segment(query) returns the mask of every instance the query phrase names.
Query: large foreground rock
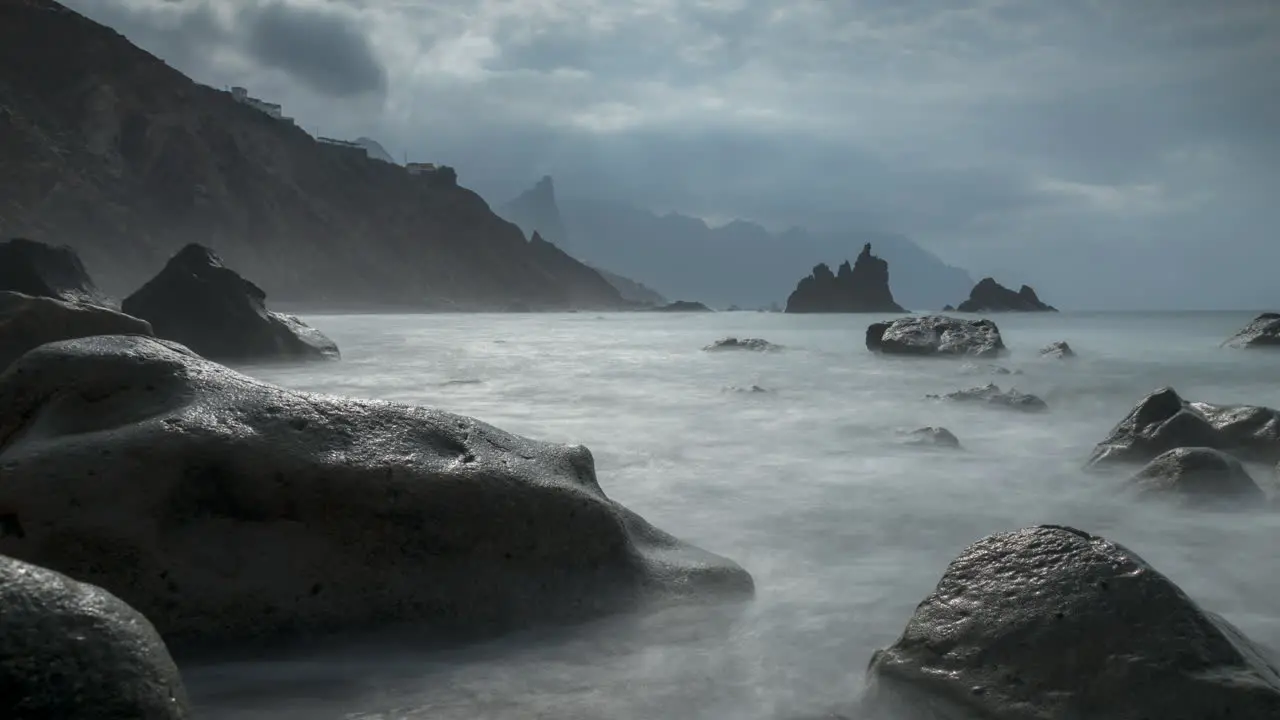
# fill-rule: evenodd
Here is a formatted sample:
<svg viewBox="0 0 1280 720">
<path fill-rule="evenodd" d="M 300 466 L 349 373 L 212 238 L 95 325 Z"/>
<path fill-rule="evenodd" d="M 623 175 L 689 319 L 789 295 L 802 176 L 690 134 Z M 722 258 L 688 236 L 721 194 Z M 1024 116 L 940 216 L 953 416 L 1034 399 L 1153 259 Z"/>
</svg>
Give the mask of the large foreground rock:
<svg viewBox="0 0 1280 720">
<path fill-rule="evenodd" d="M 122 302 L 122 311 L 150 322 L 157 336 L 184 344 L 199 354 L 212 359 L 244 361 L 286 359 L 337 358 L 339 350 L 330 339 L 293 316 L 266 310 L 264 291 L 224 265 L 214 252 L 201 245 L 189 244 L 173 256 L 159 274 Z"/>
<path fill-rule="evenodd" d="M 0 291 L 15 292 L 37 297 L 42 297 L 107 306 L 109 302 L 93 282 L 76 252 L 68 246 L 55 246 L 24 238 L 16 238 L 0 243 Z"/>
<path fill-rule="evenodd" d="M 0 556 L 0 717 L 15 720 L 175 720 L 187 717 L 188 705 L 180 675 L 159 635 L 145 617 L 103 589 L 76 581 L 57 572 Z"/>
<path fill-rule="evenodd" d="M 0 370 L 29 350 L 47 342 L 107 334 L 127 334 L 152 335 L 151 325 L 145 321 L 103 307 L 45 297 L 36 297 L 14 292 L 0 292 Z"/>
<path fill-rule="evenodd" d="M 861 716 L 902 720 L 1038 720 L 1075 718 L 1093 720 L 1194 720 L 1280 717 L 1280 681 L 1274 661 L 1223 619 L 1198 607 L 1179 588 L 1134 553 L 1119 545 L 1068 527 L 1043 526 L 990 536 L 969 547 L 950 565 L 933 593 L 920 604 L 901 637 L 890 647 L 873 655 Z"/>
<path fill-rule="evenodd" d="M 0 552 L 62 571 L 114 592 L 150 618 L 171 646 L 265 638 L 404 621 L 419 622 L 429 634 L 492 634 L 538 622 L 570 621 L 630 608 L 645 600 L 745 596 L 753 590 L 750 576 L 734 563 L 680 542 L 604 496 L 588 449 L 533 441 L 468 418 L 423 408 L 307 394 L 267 385 L 205 360 L 172 343 L 137 337 L 104 336 L 44 345 L 18 359 L 0 379 L 0 407 L 11 409 L 0 421 L 0 508 L 14 516 L 25 532 L 0 538 Z"/>
<path fill-rule="evenodd" d="M 1280 313 L 1263 313 L 1256 318 L 1248 325 L 1223 343 L 1224 347 L 1243 348 L 1280 348 Z"/>
<path fill-rule="evenodd" d="M 1266 495 L 1239 460 L 1223 452 L 1209 448 L 1185 447 L 1168 451 L 1155 458 L 1134 475 L 1129 482 L 1131 488 L 1139 497 L 1162 497 L 1175 500 L 1185 505 L 1217 507 L 1262 508 L 1267 504 Z"/>
<path fill-rule="evenodd" d="M 990 320 L 968 320 L 942 316 L 911 316 L 870 325 L 866 332 L 866 345 L 869 350 L 889 354 L 928 356 L 996 357 L 1006 351 L 998 327 Z"/>
<path fill-rule="evenodd" d="M 1124 419 L 1113 428 L 1107 438 L 1097 445 L 1089 461 L 1090 467 L 1118 463 L 1145 463 L 1170 450 L 1182 447 L 1203 447 L 1227 451 L 1246 459 L 1267 462 L 1280 461 L 1280 413 L 1271 408 L 1242 405 L 1215 405 L 1199 402 L 1187 402 L 1172 388 L 1164 387 L 1145 396 Z"/>
</svg>

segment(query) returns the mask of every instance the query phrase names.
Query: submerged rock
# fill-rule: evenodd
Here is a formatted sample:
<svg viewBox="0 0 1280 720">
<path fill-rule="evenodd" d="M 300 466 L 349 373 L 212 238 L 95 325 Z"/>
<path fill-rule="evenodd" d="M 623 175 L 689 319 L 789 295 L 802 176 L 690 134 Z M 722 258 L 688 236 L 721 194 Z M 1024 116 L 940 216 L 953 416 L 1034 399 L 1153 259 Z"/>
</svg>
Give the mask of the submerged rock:
<svg viewBox="0 0 1280 720">
<path fill-rule="evenodd" d="M 122 311 L 150 322 L 157 336 L 181 343 L 201 355 L 212 359 L 236 361 L 337 358 L 339 353 L 333 341 L 293 316 L 269 311 L 265 306 L 266 294 L 262 289 L 225 266 L 213 251 L 201 245 L 189 244 L 172 257 L 160 273 L 123 301 Z"/>
<path fill-rule="evenodd" d="M 199 357 L 179 345 L 140 337 L 102 336 L 43 345 L 19 359 L 0 380 L 0 407 L 12 408 L 0 425 L 0 505 L 25 531 L 0 537 L 0 551 L 103 586 L 146 614 L 173 648 L 247 642 L 406 621 L 419 624 L 428 635 L 489 635 L 544 622 L 571 621 L 629 609 L 645 601 L 748 596 L 752 578 L 734 562 L 683 543 L 607 497 L 597 482 L 592 454 L 584 447 L 537 442 L 469 418 L 420 407 L 309 394 L 271 386 Z"/>
<path fill-rule="evenodd" d="M 1042 526 L 989 536 L 969 547 L 949 566 L 936 588 L 918 607 L 899 640 L 873 656 L 858 717 L 882 719 L 998 718 L 1002 720 L 1043 720 L 1047 718 L 1086 718 L 1092 720 L 1280 718 L 1280 677 L 1274 660 L 1221 617 L 1200 608 L 1177 586 L 1126 547 L 1068 527 Z"/>
<path fill-rule="evenodd" d="M 809 276 L 801 279 L 787 300 L 785 313 L 816 313 L 907 312 L 894 300 L 890 287 L 888 262 L 871 254 L 871 245 L 867 242 L 852 266 L 845 260 L 834 274 L 826 264 L 817 264 Z"/>
<path fill-rule="evenodd" d="M 943 427 L 930 426 L 917 429 L 908 433 L 908 443 L 914 445 L 923 445 L 948 448 L 959 448 L 961 444 L 957 437 L 950 431 Z"/>
<path fill-rule="evenodd" d="M 1266 495 L 1239 460 L 1218 450 L 1201 447 L 1184 447 L 1168 451 L 1153 459 L 1130 479 L 1129 485 L 1140 496 L 1162 496 L 1174 498 L 1185 504 L 1201 506 L 1232 506 L 1262 508 L 1267 502 Z"/>
<path fill-rule="evenodd" d="M 103 306 L 111 304 L 95 285 L 76 252 L 68 246 L 56 246 L 23 238 L 15 238 L 0 243 L 0 291 L 15 292 L 30 296 Z"/>
<path fill-rule="evenodd" d="M 994 384 L 989 384 L 984 386 L 966 389 L 942 395 L 927 395 L 928 398 L 965 402 L 979 402 L 991 405 L 1028 412 L 1041 412 L 1049 410 L 1047 404 L 1037 396 L 1020 392 L 1014 388 L 1004 391 Z"/>
<path fill-rule="evenodd" d="M 177 720 L 188 717 L 188 701 L 178 670 L 150 621 L 109 592 L 58 573 L 0 555 L 0 717 L 16 720 Z"/>
<path fill-rule="evenodd" d="M 0 292 L 0 372 L 27 351 L 48 342 L 105 334 L 125 334 L 152 335 L 151 326 L 147 322 L 104 307 L 46 297 L 37 297 L 14 292 Z"/>
<path fill-rule="evenodd" d="M 978 282 L 972 289 L 969 297 L 958 306 L 958 311 L 970 313 L 995 312 L 1056 312 L 1055 308 L 1040 301 L 1035 291 L 1029 285 L 1023 285 L 1017 293 L 1001 285 L 992 278 L 988 277 Z"/>
<path fill-rule="evenodd" d="M 978 365 L 971 363 L 966 363 L 960 367 L 960 371 L 964 374 L 1020 375 L 1024 372 L 1019 369 L 1011 369 L 995 364 Z"/>
<path fill-rule="evenodd" d="M 1223 347 L 1244 348 L 1275 348 L 1280 347 L 1280 313 L 1263 313 L 1256 318 L 1248 325 L 1223 343 Z"/>
<path fill-rule="evenodd" d="M 1271 408 L 1242 405 L 1213 405 L 1206 403 L 1184 401 L 1173 388 L 1165 387 L 1148 394 L 1112 429 L 1107 438 L 1097 445 L 1089 461 L 1091 467 L 1119 463 L 1145 463 L 1170 450 L 1182 447 L 1202 447 L 1227 451 L 1250 460 L 1269 462 L 1280 460 L 1280 413 Z"/>
<path fill-rule="evenodd" d="M 1065 359 L 1077 357 L 1074 351 L 1066 341 L 1056 341 L 1046 346 L 1039 351 L 1039 355 L 1046 358 Z"/>
<path fill-rule="evenodd" d="M 716 341 L 712 344 L 702 348 L 706 351 L 741 350 L 756 351 L 773 351 L 782 350 L 781 346 L 769 342 L 761 338 L 744 338 L 728 337 Z"/>
<path fill-rule="evenodd" d="M 933 315 L 907 317 L 871 324 L 866 331 L 866 345 L 869 350 L 888 354 L 927 356 L 945 356 L 994 357 L 1006 352 L 998 327 L 990 320 L 969 320 Z"/>
</svg>

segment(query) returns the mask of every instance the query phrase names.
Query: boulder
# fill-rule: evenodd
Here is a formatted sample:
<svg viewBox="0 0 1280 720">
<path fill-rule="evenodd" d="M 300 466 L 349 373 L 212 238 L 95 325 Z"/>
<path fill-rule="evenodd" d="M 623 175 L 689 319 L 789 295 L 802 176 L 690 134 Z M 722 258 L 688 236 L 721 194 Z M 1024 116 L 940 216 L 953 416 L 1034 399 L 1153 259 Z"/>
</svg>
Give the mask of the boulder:
<svg viewBox="0 0 1280 720">
<path fill-rule="evenodd" d="M 101 336 L 44 345 L 22 356 L 0 380 L 0 406 L 12 409 L 0 422 L 0 507 L 25 528 L 21 536 L 0 537 L 0 552 L 106 587 L 146 615 L 175 650 L 409 622 L 429 636 L 485 636 L 546 622 L 572 621 L 630 609 L 645 601 L 745 597 L 752 592 L 751 576 L 731 561 L 687 545 L 609 499 L 598 485 L 592 455 L 586 448 L 526 440 L 473 419 L 419 407 L 295 392 L 253 380 L 169 342 L 133 336 Z"/>
<path fill-rule="evenodd" d="M 151 327 L 147 322 L 104 307 L 46 297 L 37 297 L 14 292 L 0 292 L 0 372 L 28 350 L 48 342 L 96 335 L 123 334 L 152 335 Z"/>
<path fill-rule="evenodd" d="M 1034 290 L 1029 285 L 1023 285 L 1017 293 L 1001 285 L 992 278 L 988 277 L 978 282 L 971 291 L 969 298 L 962 302 L 957 308 L 959 312 L 973 313 L 992 312 L 1056 312 L 1056 308 L 1042 302 Z"/>
<path fill-rule="evenodd" d="M 1066 341 L 1056 341 L 1046 346 L 1039 351 L 1039 356 L 1044 358 L 1063 359 L 1073 358 L 1077 355 Z"/>
<path fill-rule="evenodd" d="M 1202 447 L 1228 451 L 1247 460 L 1274 462 L 1280 459 L 1280 413 L 1271 408 L 1243 405 L 1214 405 L 1206 403 L 1185 401 L 1173 388 L 1165 387 L 1148 394 L 1112 429 L 1107 438 L 1095 447 L 1088 464 L 1093 467 L 1119 463 L 1146 463 L 1165 452 L 1182 447 Z"/>
<path fill-rule="evenodd" d="M 0 291 L 14 292 L 32 296 L 105 306 L 110 306 L 110 301 L 97 289 L 76 252 L 68 246 L 55 246 L 23 238 L 15 238 L 0 243 Z"/>
<path fill-rule="evenodd" d="M 826 264 L 818 264 L 809 276 L 801 279 L 787 301 L 785 313 L 812 313 L 907 312 L 894 301 L 889 282 L 889 267 L 887 261 L 872 254 L 869 242 L 864 247 L 852 266 L 846 261 L 839 266 L 837 273 L 833 273 Z"/>
<path fill-rule="evenodd" d="M 928 398 L 965 402 L 975 402 L 1027 412 L 1042 412 L 1047 411 L 1048 407 L 1044 400 L 1034 395 L 1019 392 L 1016 388 L 1011 388 L 1007 391 L 1002 391 L 996 384 L 988 384 L 984 386 L 966 389 L 942 395 L 927 395 Z"/>
<path fill-rule="evenodd" d="M 0 556 L 0 717 L 16 720 L 178 720 L 189 716 L 188 701 L 178 670 L 152 624 L 142 615 L 107 591 L 41 567 Z"/>
<path fill-rule="evenodd" d="M 160 273 L 123 301 L 121 310 L 151 323 L 156 336 L 178 342 L 207 358 L 231 361 L 249 361 L 336 358 L 340 353 L 332 341 L 294 316 L 271 312 L 265 308 L 265 291 L 224 265 L 213 251 L 201 245 L 189 244 L 172 257 Z"/>
<path fill-rule="evenodd" d="M 1265 507 L 1268 501 L 1265 493 L 1253 479 L 1239 460 L 1218 450 L 1201 447 L 1182 447 L 1162 453 L 1137 472 L 1129 481 L 1130 488 L 1140 497 L 1168 497 L 1186 505 L 1203 506 L 1231 506 L 1258 508 Z"/>
<path fill-rule="evenodd" d="M 714 312 L 704 304 L 699 302 L 679 300 L 663 305 L 652 308 L 652 311 L 659 312 Z"/>
<path fill-rule="evenodd" d="M 744 338 L 729 337 L 718 340 L 710 345 L 703 348 L 704 351 L 746 350 L 751 351 L 773 351 L 782 350 L 781 346 L 769 342 L 761 338 Z"/>
<path fill-rule="evenodd" d="M 1248 325 L 1223 343 L 1223 347 L 1244 348 L 1275 348 L 1280 347 L 1280 313 L 1263 313 L 1256 318 Z"/>
<path fill-rule="evenodd" d="M 1280 680 L 1275 661 L 1221 617 L 1200 608 L 1177 586 L 1126 547 L 1069 527 L 1041 526 L 990 536 L 972 545 L 950 564 L 934 591 L 918 607 L 898 641 L 873 655 L 858 718 L 1043 720 L 1049 718 L 1087 718 L 1091 720 L 1199 720 L 1211 718 L 1280 718 Z"/>
<path fill-rule="evenodd" d="M 943 427 L 930 426 L 917 429 L 908 433 L 908 444 L 930 446 L 955 449 L 960 448 L 961 444 L 957 437 L 950 431 Z"/>
<path fill-rule="evenodd" d="M 968 320 L 942 316 L 911 316 L 872 324 L 866 330 L 866 346 L 870 351 L 901 355 L 955 357 L 997 357 L 1006 351 L 998 327 L 990 320 Z"/>
</svg>

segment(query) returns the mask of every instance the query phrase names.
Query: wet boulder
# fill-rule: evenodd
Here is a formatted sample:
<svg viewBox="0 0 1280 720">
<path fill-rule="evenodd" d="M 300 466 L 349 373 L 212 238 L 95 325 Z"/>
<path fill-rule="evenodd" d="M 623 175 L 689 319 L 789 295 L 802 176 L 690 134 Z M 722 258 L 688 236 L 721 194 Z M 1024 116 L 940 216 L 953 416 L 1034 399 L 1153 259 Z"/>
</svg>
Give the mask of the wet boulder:
<svg viewBox="0 0 1280 720">
<path fill-rule="evenodd" d="M 202 356 L 225 361 L 295 360 L 336 358 L 340 354 L 333 341 L 293 316 L 269 311 L 265 305 L 266 294 L 262 289 L 225 266 L 213 251 L 201 245 L 189 244 L 172 257 L 160 273 L 123 301 L 121 310 L 151 323 L 156 336 L 181 343 Z"/>
<path fill-rule="evenodd" d="M 782 347 L 761 338 L 747 338 L 725 337 L 703 348 L 706 351 L 745 350 L 750 351 L 780 351 Z"/>
<path fill-rule="evenodd" d="M 1257 317 L 1248 325 L 1223 343 L 1223 347 L 1242 348 L 1280 348 L 1280 313 L 1263 313 Z"/>
<path fill-rule="evenodd" d="M 1268 503 L 1266 495 L 1239 460 L 1218 450 L 1201 447 L 1182 447 L 1162 453 L 1137 472 L 1129 481 L 1130 489 L 1140 497 L 1168 498 L 1190 506 L 1261 508 Z"/>
<path fill-rule="evenodd" d="M 188 703 L 180 675 L 159 635 L 147 619 L 109 592 L 47 569 L 0 555 L 0 717 L 18 720 L 178 720 L 189 716 Z"/>
<path fill-rule="evenodd" d="M 1097 445 L 1089 461 L 1089 466 L 1096 467 L 1120 463 L 1145 463 L 1170 450 L 1182 447 L 1202 447 L 1228 451 L 1247 460 L 1274 462 L 1280 459 L 1280 413 L 1271 408 L 1243 405 L 1214 405 L 1207 403 L 1185 401 L 1173 388 L 1165 387 L 1148 394 L 1112 429 L 1107 438 Z"/>
<path fill-rule="evenodd" d="M 873 655 L 858 718 L 1041 720 L 1045 718 L 1087 718 L 1097 720 L 1244 718 L 1280 718 L 1280 678 L 1275 661 L 1223 618 L 1201 608 L 1176 585 L 1129 549 L 1100 537 L 1067 527 L 1042 526 L 989 536 L 972 545 L 950 564 L 934 591 L 917 608 L 898 641 Z"/>
<path fill-rule="evenodd" d="M 93 282 L 77 253 L 68 246 L 56 246 L 24 238 L 15 238 L 0 243 L 0 291 L 20 293 L 24 295 L 105 306 L 111 306 L 110 302 Z"/>
<path fill-rule="evenodd" d="M 0 536 L 0 552 L 103 586 L 145 614 L 175 650 L 409 622 L 431 637 L 484 636 L 542 623 L 580 620 L 636 607 L 647 600 L 690 601 L 751 595 L 752 579 L 739 565 L 678 540 L 607 497 L 597 481 L 592 455 L 586 448 L 534 441 L 468 418 L 421 407 L 309 394 L 267 385 L 197 356 L 178 344 L 133 336 L 99 336 L 44 345 L 22 356 L 0 380 L 0 407 L 13 408 L 0 422 L 0 506 L 24 531 Z"/>
<path fill-rule="evenodd" d="M 912 445 L 956 449 L 961 448 L 961 443 L 953 433 L 944 427 L 929 426 L 916 429 L 907 433 L 907 443 Z"/>
<path fill-rule="evenodd" d="M 14 292 L 0 292 L 0 372 L 25 352 L 47 342 L 104 334 L 124 334 L 153 335 L 148 322 L 104 307 L 46 297 L 37 297 Z"/>
<path fill-rule="evenodd" d="M 1020 392 L 1015 388 L 1011 388 L 1007 391 L 1002 391 L 996 384 L 988 384 L 984 386 L 966 389 L 942 395 L 928 395 L 927 398 L 963 402 L 974 402 L 1026 412 L 1043 412 L 1049 410 L 1046 402 L 1037 396 Z"/>
<path fill-rule="evenodd" d="M 1039 351 L 1039 356 L 1043 358 L 1062 359 L 1075 358 L 1076 354 L 1069 344 L 1065 341 L 1056 341 L 1046 346 Z"/>
<path fill-rule="evenodd" d="M 951 357 L 994 357 L 1003 354 L 1006 349 L 997 326 L 990 320 L 967 320 L 943 316 L 929 315 L 925 316 L 912 316 L 872 324 L 866 330 L 866 345 L 869 350 L 886 354 Z"/>
</svg>

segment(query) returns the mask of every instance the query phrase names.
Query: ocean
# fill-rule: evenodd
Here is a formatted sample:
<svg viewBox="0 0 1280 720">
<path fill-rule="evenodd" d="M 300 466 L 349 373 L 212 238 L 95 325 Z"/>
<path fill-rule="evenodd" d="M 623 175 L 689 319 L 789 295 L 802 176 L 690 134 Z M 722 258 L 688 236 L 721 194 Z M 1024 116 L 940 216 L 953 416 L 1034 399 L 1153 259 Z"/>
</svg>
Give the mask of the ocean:
<svg viewBox="0 0 1280 720">
<path fill-rule="evenodd" d="M 1125 544 L 1167 575 L 1204 607 L 1224 615 L 1257 642 L 1280 647 L 1280 513 L 1225 514 L 1138 503 L 1116 494 L 1118 478 L 1081 472 L 1091 450 L 1145 393 L 1168 384 L 1189 400 L 1280 406 L 1280 354 L 1222 349 L 1218 345 L 1254 317 L 1252 313 L 995 315 L 1011 354 L 995 362 L 1022 375 L 989 375 L 985 363 L 880 357 L 864 349 L 864 328 L 882 316 L 799 316 L 761 313 L 572 315 L 316 315 L 303 318 L 338 342 L 345 358 L 339 363 L 241 368 L 243 372 L 290 388 L 435 406 L 539 439 L 588 445 L 595 457 L 604 492 L 677 536 L 742 563 L 757 581 L 756 599 L 732 606 L 678 608 L 529 633 L 459 649 L 417 649 L 375 638 L 271 660 L 227 662 L 183 667 L 199 718 L 337 720 L 558 718 L 764 720 L 839 710 L 857 696 L 871 652 L 892 642 L 956 554 L 984 535 L 1041 523 L 1068 524 Z M 1040 395 L 1050 412 L 1027 414 L 924 398 L 989 382 Z M 960 452 L 907 446 L 899 432 L 929 425 L 949 427 L 964 446 Z M 703 352 L 700 348 L 724 336 L 760 337 L 786 347 L 782 352 Z M 1040 360 L 1036 350 L 1054 340 L 1067 340 L 1080 356 L 1070 361 Z M 1274 468 L 1249 466 L 1254 478 L 1272 492 Z"/>
</svg>

